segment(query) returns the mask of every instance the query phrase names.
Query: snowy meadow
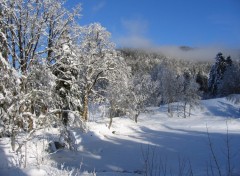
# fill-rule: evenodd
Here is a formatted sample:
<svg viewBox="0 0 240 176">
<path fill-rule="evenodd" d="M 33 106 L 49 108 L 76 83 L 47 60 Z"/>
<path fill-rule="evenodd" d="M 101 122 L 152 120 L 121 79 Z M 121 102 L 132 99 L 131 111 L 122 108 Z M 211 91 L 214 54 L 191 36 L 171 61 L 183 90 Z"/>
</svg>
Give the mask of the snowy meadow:
<svg viewBox="0 0 240 176">
<path fill-rule="evenodd" d="M 159 108 L 149 108 L 147 112 L 140 114 L 138 124 L 126 117 L 118 117 L 113 119 L 112 128 L 108 128 L 109 119 L 101 116 L 97 113 L 92 116 L 93 120 L 87 123 L 89 129 L 85 133 L 75 128 L 69 129 L 74 134 L 76 150 L 72 151 L 67 149 L 59 149 L 51 153 L 46 151 L 49 141 L 57 140 L 59 131 L 55 128 L 51 128 L 40 131 L 26 144 L 27 150 L 23 149 L 20 156 L 10 150 L 9 138 L 1 138 L 1 159 L 1 167 L 0 171 L 1 175 L 76 175 L 125 175 L 206 175 L 219 174 L 219 172 L 223 175 L 239 175 L 240 145 L 239 139 L 240 133 L 239 107 L 231 103 L 224 98 L 217 99 L 205 100 L 201 102 L 201 107 L 194 110 L 190 118 L 183 118 L 176 113 L 170 118 L 167 112 L 167 106 L 162 106 Z M 23 164 L 27 159 L 25 168 L 19 166 L 19 163 Z"/>
</svg>

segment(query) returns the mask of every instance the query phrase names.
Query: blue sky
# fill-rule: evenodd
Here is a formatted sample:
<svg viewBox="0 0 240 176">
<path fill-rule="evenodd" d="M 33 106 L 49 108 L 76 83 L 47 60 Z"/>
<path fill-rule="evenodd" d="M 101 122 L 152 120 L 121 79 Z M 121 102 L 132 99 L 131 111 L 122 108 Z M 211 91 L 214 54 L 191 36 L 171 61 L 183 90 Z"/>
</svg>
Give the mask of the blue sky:
<svg viewBox="0 0 240 176">
<path fill-rule="evenodd" d="M 189 46 L 193 47 L 210 46 L 223 46 L 231 48 L 239 48 L 240 44 L 240 0 L 68 0 L 66 5 L 69 9 L 79 3 L 82 3 L 82 17 L 79 22 L 82 26 L 94 22 L 99 22 L 111 32 L 113 41 L 119 46 L 143 47 L 158 46 Z"/>
</svg>

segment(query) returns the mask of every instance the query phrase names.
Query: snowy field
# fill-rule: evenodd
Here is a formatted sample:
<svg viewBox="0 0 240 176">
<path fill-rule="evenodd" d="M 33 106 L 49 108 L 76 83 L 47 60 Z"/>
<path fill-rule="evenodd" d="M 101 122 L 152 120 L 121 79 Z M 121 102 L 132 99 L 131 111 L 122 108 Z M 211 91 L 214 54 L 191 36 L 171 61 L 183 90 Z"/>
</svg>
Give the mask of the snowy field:
<svg viewBox="0 0 240 176">
<path fill-rule="evenodd" d="M 9 138 L 0 138 L 0 176 L 21 176 L 30 175 L 34 176 L 53 175 L 72 175 L 76 174 L 83 175 L 113 176 L 164 175 L 183 175 L 192 175 L 197 176 L 212 175 L 213 171 L 216 175 L 229 173 L 235 176 L 240 175 L 240 118 L 239 105 L 235 105 L 223 98 L 202 101 L 201 107 L 192 111 L 190 117 L 182 118 L 180 113 L 174 112 L 173 117 L 169 117 L 166 105 L 159 108 L 151 108 L 148 112 L 140 114 L 138 123 L 124 117 L 114 118 L 112 126 L 110 130 L 108 128 L 109 119 L 105 118 L 91 118 L 95 120 L 88 123 L 89 129 L 87 133 L 82 133 L 76 129 L 72 129 L 76 139 L 76 151 L 70 151 L 65 149 L 59 150 L 55 153 L 49 154 L 45 151 L 49 140 L 58 139 L 58 131 L 54 128 L 38 132 L 32 140 L 27 143 L 26 149 L 18 156 L 11 151 Z M 27 157 L 26 167 L 16 167 Z"/>
</svg>

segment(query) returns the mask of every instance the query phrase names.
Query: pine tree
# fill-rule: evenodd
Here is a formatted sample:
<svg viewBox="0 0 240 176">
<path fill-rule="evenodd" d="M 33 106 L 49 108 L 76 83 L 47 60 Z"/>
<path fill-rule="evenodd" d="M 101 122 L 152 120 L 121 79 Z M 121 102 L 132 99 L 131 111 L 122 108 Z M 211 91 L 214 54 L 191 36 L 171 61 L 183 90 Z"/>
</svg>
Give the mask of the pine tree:
<svg viewBox="0 0 240 176">
<path fill-rule="evenodd" d="M 236 61 L 230 64 L 232 65 L 227 67 L 225 72 L 224 73 L 223 78 L 220 85 L 219 86 L 219 92 L 220 96 L 227 96 L 231 94 L 239 94 L 240 92 L 240 63 Z"/>
<path fill-rule="evenodd" d="M 212 67 L 209 74 L 208 85 L 208 89 L 210 96 L 216 96 L 220 94 L 219 90 L 219 86 L 222 82 L 223 77 L 227 67 L 230 66 L 231 66 L 232 62 L 231 58 L 229 55 L 225 60 L 225 58 L 222 53 L 218 53 L 216 56 L 215 61 L 216 59 L 215 63 Z"/>
<path fill-rule="evenodd" d="M 57 52 L 58 57 L 56 57 L 55 62 L 52 67 L 53 73 L 56 77 L 56 82 L 55 93 L 57 98 L 58 96 L 58 102 L 56 106 L 57 106 L 64 111 L 61 113 L 63 124 L 67 125 L 69 120 L 68 117 L 70 112 L 74 112 L 80 116 L 80 110 L 82 105 L 80 101 L 81 101 L 81 96 L 82 92 L 81 87 L 79 84 L 80 80 L 80 76 L 81 76 L 79 72 L 82 66 L 80 58 L 81 57 L 76 54 L 80 50 L 77 50 L 77 44 L 71 39 L 73 38 L 70 33 L 71 32 L 66 31 L 59 40 L 57 49 L 58 53 Z"/>
</svg>

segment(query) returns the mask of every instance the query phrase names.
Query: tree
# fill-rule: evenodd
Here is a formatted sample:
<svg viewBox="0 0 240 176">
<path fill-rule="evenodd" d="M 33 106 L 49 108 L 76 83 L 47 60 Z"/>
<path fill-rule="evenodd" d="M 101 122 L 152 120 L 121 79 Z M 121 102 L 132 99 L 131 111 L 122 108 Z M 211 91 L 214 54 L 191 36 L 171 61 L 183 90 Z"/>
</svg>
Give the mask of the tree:
<svg viewBox="0 0 240 176">
<path fill-rule="evenodd" d="M 0 8 L 0 49 L 7 54 L 5 58 L 0 57 L 0 67 L 1 73 L 0 78 L 1 82 L 0 87 L 0 121 L 3 125 L 5 134 L 11 136 L 13 149 L 15 146 L 15 137 L 19 131 L 25 131 L 32 135 L 36 130 L 59 122 L 57 115 L 63 111 L 63 106 L 56 92 L 56 77 L 52 73 L 54 67 L 58 62 L 64 63 L 64 59 L 60 58 L 63 53 L 65 43 L 70 43 L 67 40 L 73 39 L 76 35 L 75 31 L 69 29 L 76 29 L 74 22 L 75 18 L 78 14 L 79 7 L 72 12 L 67 11 L 63 6 L 64 1 L 60 0 L 46 1 L 48 0 L 17 0 L 15 1 L 1 1 Z M 69 39 L 63 37 L 69 32 L 71 34 Z"/>
<path fill-rule="evenodd" d="M 225 58 L 222 53 L 218 53 L 216 56 L 215 60 L 216 60 L 214 65 L 212 67 L 209 74 L 208 85 L 208 89 L 211 96 L 216 96 L 220 93 L 219 90 L 219 85 L 220 85 L 223 78 L 224 72 L 225 72 L 227 67 L 232 65 L 232 61 L 230 56 L 228 56 L 225 60 Z"/>
<path fill-rule="evenodd" d="M 80 76 L 79 70 L 81 69 L 81 61 L 78 55 L 76 54 L 78 50 L 76 49 L 77 45 L 72 38 L 71 34 L 69 32 L 65 32 L 59 40 L 61 44 L 61 45 L 58 46 L 58 52 L 57 54 L 59 55 L 56 59 L 55 63 L 52 66 L 53 73 L 56 77 L 56 81 L 55 94 L 58 96 L 59 100 L 57 104 L 57 107 L 66 111 L 77 111 L 79 116 L 80 116 L 81 102 L 80 103 L 81 95 L 82 91 L 79 85 L 80 79 L 81 74 Z M 63 112 L 62 114 L 62 118 L 64 123 L 67 124 L 68 120 L 68 117 L 69 113 L 67 112 Z M 75 30 L 74 34 L 77 33 Z"/>
<path fill-rule="evenodd" d="M 13 118 L 15 118 L 15 103 L 19 101 L 17 94 L 19 90 L 19 83 L 20 83 L 15 70 L 11 69 L 11 68 L 6 60 L 2 57 L 2 53 L 0 51 L 0 73 L 1 71 L 0 78 L 0 117 L 1 131 L 2 135 L 10 135 L 13 129 L 9 129 L 12 128 L 8 125 L 13 124 Z"/>
<path fill-rule="evenodd" d="M 47 60 L 52 63 L 54 56 L 58 55 L 57 48 L 59 43 L 58 41 L 66 30 L 68 30 L 73 22 L 75 17 L 78 15 L 78 9 L 72 13 L 66 10 L 63 6 L 64 1 L 60 0 L 47 1 L 45 0 L 16 0 L 14 1 L 7 1 L 3 8 L 4 13 L 4 18 L 1 20 L 5 27 L 7 42 L 8 52 L 10 53 L 11 61 L 12 66 L 16 69 L 21 71 L 21 74 L 25 74 L 31 66 L 33 61 L 41 58 L 45 58 L 47 53 Z"/>
<path fill-rule="evenodd" d="M 41 117 L 45 116 L 51 111 L 57 108 L 56 104 L 58 99 L 54 96 L 55 92 L 56 83 L 55 85 L 56 76 L 52 74 L 52 70 L 50 69 L 46 63 L 40 63 L 35 61 L 32 66 L 30 71 L 27 77 L 26 78 L 26 88 L 27 88 L 26 92 L 27 92 L 24 96 L 25 105 L 27 109 L 23 111 L 25 112 L 29 111 L 28 113 L 33 117 L 39 118 L 41 115 Z M 36 121 L 38 120 L 34 119 L 32 119 Z"/>
<path fill-rule="evenodd" d="M 109 82 L 114 73 L 113 71 L 118 67 L 117 60 L 117 54 L 115 50 L 115 46 L 110 40 L 110 33 L 103 27 L 99 23 L 90 24 L 90 25 L 82 27 L 81 37 L 80 50 L 82 67 L 81 65 L 80 74 L 82 79 L 80 81 L 82 92 L 82 105 L 83 103 L 82 115 L 83 119 L 88 120 L 88 106 L 90 98 L 94 99 L 94 97 L 101 97 L 100 91 L 97 86 L 100 82 L 104 81 Z"/>
<path fill-rule="evenodd" d="M 11 144 L 14 151 L 15 147 L 15 137 L 20 125 L 19 120 L 19 104 L 21 101 L 21 97 L 19 96 L 20 88 L 20 80 L 16 71 L 17 70 L 12 69 L 7 61 L 2 57 L 2 53 L 0 51 L 0 73 L 1 71 L 0 78 L 0 136 L 6 136 L 11 137 Z"/>
<path fill-rule="evenodd" d="M 198 90 L 199 89 L 199 85 L 196 82 L 194 77 L 192 77 L 190 72 L 189 71 L 185 71 L 181 77 L 182 83 L 181 93 L 179 99 L 183 104 L 183 110 L 184 112 L 183 117 L 186 118 L 186 113 L 187 103 L 189 106 L 189 115 L 190 117 L 190 112 L 192 107 L 197 106 L 199 103 L 200 98 Z"/>
<path fill-rule="evenodd" d="M 77 26 L 75 23 L 75 19 L 79 16 L 80 6 L 77 7 L 71 12 L 65 9 L 63 5 L 65 1 L 61 0 L 46 1 L 48 0 L 26 0 L 6 1 L 4 0 L 0 7 L 0 21 L 1 33 L 0 37 L 1 43 L 0 48 L 2 48 L 9 53 L 8 57 L 6 58 L 15 70 L 19 72 L 18 76 L 21 82 L 20 86 L 21 88 L 19 94 L 28 94 L 33 91 L 31 89 L 31 84 L 28 83 L 29 79 L 34 72 L 32 68 L 36 68 L 36 65 L 40 66 L 45 64 L 46 69 L 48 69 L 48 73 L 51 75 L 49 68 L 54 69 L 57 64 L 57 59 L 61 59 L 64 54 L 63 49 L 64 44 L 68 43 L 76 37 L 77 33 L 75 29 Z M 67 32 L 69 38 L 64 38 Z M 63 108 L 62 104 L 60 107 Z"/>
<path fill-rule="evenodd" d="M 199 85 L 199 91 L 204 92 L 202 93 L 206 93 L 208 90 L 208 79 L 207 75 L 204 75 L 203 72 L 201 72 L 199 71 L 196 76 L 196 81 Z"/>
<path fill-rule="evenodd" d="M 151 96 L 155 89 L 154 84 L 154 83 L 151 78 L 151 75 L 144 73 L 140 73 L 135 75 L 130 79 L 129 88 L 130 90 L 128 100 L 128 104 L 130 108 L 130 112 L 132 115 L 136 123 L 137 123 L 138 117 L 140 113 L 145 111 L 148 104 L 148 100 L 152 97 Z"/>
<path fill-rule="evenodd" d="M 179 79 L 176 72 L 173 69 L 167 67 L 163 68 L 161 73 L 160 82 L 161 87 L 160 88 L 162 97 L 162 101 L 167 104 L 168 104 L 168 113 L 170 113 L 172 117 L 172 114 L 171 103 L 175 102 L 179 99 L 179 95 L 181 90 Z"/>
<path fill-rule="evenodd" d="M 131 77 L 130 72 L 131 74 L 130 69 L 125 62 L 124 58 L 120 56 L 116 58 L 117 60 L 117 67 L 113 72 L 111 77 L 107 84 L 106 91 L 107 92 L 103 94 L 106 96 L 106 104 L 109 104 L 109 116 L 110 120 L 108 128 L 110 129 L 111 125 L 112 125 L 113 117 L 117 116 L 126 115 L 131 110 L 130 108 L 132 103 L 134 102 L 129 102 L 130 91 L 129 84 Z"/>
<path fill-rule="evenodd" d="M 55 63 L 56 60 L 61 56 L 62 52 L 61 53 L 62 46 L 68 44 L 66 43 L 72 42 L 79 39 L 78 36 L 80 35 L 81 31 L 79 31 L 79 26 L 76 22 L 76 18 L 77 20 L 81 15 L 80 16 L 81 7 L 82 6 L 78 5 L 74 8 L 72 12 L 69 11 L 64 8 L 64 0 L 55 0 L 53 1 L 46 1 L 47 15 L 48 19 L 46 22 L 47 32 L 46 37 L 45 44 L 47 47 L 47 59 L 48 63 Z M 70 37 L 66 38 L 65 34 L 66 36 L 67 33 Z M 60 52 L 58 52 L 59 50 L 60 48 Z"/>
<path fill-rule="evenodd" d="M 226 68 L 226 72 L 225 70 L 222 81 L 220 85 L 219 86 L 219 92 L 220 96 L 227 96 L 231 94 L 239 94 L 240 92 L 240 63 L 236 61 L 237 62 L 235 62 Z"/>
</svg>

